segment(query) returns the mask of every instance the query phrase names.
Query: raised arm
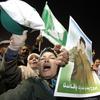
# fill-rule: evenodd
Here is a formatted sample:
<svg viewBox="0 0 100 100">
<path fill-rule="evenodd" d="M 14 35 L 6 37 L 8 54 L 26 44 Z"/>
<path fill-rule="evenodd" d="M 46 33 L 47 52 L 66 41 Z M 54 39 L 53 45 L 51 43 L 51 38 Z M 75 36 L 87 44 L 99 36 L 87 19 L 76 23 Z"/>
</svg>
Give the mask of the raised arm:
<svg viewBox="0 0 100 100">
<path fill-rule="evenodd" d="M 2 75 L 2 78 L 1 78 L 3 82 L 3 83 L 5 86 L 6 90 L 8 90 L 8 89 L 16 87 L 16 86 L 21 80 L 21 70 L 22 69 L 18 68 L 17 63 L 18 51 L 21 46 L 25 44 L 25 41 L 27 37 L 27 31 L 24 31 L 22 35 L 19 35 L 13 34 L 11 37 L 10 45 L 9 45 L 5 54 L 3 60 L 1 64 L 2 67 L 3 65 L 4 71 Z"/>
</svg>

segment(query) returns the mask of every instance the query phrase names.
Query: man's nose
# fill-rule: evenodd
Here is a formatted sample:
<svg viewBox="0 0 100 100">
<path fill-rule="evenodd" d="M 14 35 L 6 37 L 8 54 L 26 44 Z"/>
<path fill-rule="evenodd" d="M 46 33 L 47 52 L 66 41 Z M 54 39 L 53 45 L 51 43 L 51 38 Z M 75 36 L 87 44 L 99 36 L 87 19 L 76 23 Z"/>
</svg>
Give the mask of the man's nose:
<svg viewBox="0 0 100 100">
<path fill-rule="evenodd" d="M 47 58 L 45 58 L 45 62 L 49 62 L 49 59 Z"/>
</svg>

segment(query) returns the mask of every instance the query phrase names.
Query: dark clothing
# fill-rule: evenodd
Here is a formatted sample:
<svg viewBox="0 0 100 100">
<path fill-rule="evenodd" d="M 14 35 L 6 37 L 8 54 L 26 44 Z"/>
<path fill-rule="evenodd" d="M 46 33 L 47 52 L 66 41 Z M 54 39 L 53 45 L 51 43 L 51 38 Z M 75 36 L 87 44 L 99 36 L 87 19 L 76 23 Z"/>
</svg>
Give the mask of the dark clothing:
<svg viewBox="0 0 100 100">
<path fill-rule="evenodd" d="M 18 54 L 17 65 L 18 66 L 23 65 L 27 66 L 27 54 L 26 57 L 22 57 L 19 55 Z"/>
<path fill-rule="evenodd" d="M 0 94 L 8 90 L 16 87 L 18 83 L 19 84 L 21 80 L 21 70 L 22 69 L 18 68 L 16 61 L 17 63 L 17 59 L 18 53 L 15 51 L 11 51 L 13 50 L 8 49 L 4 56 L 4 58 L 3 58 L 1 63 L 0 66 L 0 77 L 1 75 L 0 82 Z"/>
<path fill-rule="evenodd" d="M 1 95 L 0 96 L 0 100 L 56 100 L 53 96 L 49 91 L 49 87 L 48 89 L 46 85 L 45 86 L 45 81 L 44 81 L 41 79 L 29 78 L 29 79 L 22 81 L 21 84 L 20 84 L 14 89 L 9 90 Z"/>
</svg>

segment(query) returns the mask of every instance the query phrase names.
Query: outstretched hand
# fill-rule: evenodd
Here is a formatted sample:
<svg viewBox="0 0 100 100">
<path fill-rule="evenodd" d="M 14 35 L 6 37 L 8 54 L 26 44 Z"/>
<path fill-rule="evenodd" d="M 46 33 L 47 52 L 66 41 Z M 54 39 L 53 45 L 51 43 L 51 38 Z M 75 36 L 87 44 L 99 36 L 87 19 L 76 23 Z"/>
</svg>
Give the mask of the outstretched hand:
<svg viewBox="0 0 100 100">
<path fill-rule="evenodd" d="M 37 69 L 38 70 L 33 70 L 31 67 L 27 66 L 28 67 L 24 66 L 19 66 L 20 69 L 21 67 L 22 76 L 22 80 L 25 79 L 27 79 L 31 77 L 38 77 L 39 75 L 39 70 Z"/>
<path fill-rule="evenodd" d="M 56 59 L 57 63 L 59 66 L 63 66 L 67 64 L 68 64 L 69 59 L 69 55 L 68 51 L 64 48 L 62 48 L 62 50 L 60 45 L 56 45 L 55 44 L 54 49 L 57 53 L 57 58 Z"/>
<path fill-rule="evenodd" d="M 10 43 L 9 48 L 13 50 L 17 50 L 22 46 L 25 44 L 25 40 L 27 39 L 27 32 L 29 31 L 26 30 L 24 31 L 23 31 L 22 35 L 20 35 L 12 34 L 11 38 L 10 39 Z"/>
</svg>

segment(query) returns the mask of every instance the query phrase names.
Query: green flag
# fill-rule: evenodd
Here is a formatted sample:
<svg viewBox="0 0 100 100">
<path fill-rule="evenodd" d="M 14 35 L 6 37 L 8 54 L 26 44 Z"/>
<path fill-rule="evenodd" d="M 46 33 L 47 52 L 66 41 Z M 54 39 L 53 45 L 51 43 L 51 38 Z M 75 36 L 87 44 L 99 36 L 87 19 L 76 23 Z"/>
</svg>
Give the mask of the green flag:
<svg viewBox="0 0 100 100">
<path fill-rule="evenodd" d="M 59 44 L 65 46 L 66 45 L 67 37 L 67 31 L 66 30 L 56 18 L 53 14 L 48 5 L 47 4 L 46 2 L 42 15 L 42 18 L 45 24 L 45 29 L 42 33 L 42 35 L 48 39 L 51 43 L 55 44 Z"/>
<path fill-rule="evenodd" d="M 9 32 L 18 34 L 22 34 L 22 33 L 24 30 L 24 28 L 12 19 L 1 7 L 0 9 L 0 19 L 1 23 L 5 29 Z"/>
<path fill-rule="evenodd" d="M 31 6 L 27 3 L 21 0 L 6 0 L 8 1 L 0 2 L 0 21 L 4 28 L 11 33 L 20 34 L 18 35 L 22 34 L 23 30 L 27 30 L 29 29 L 36 30 L 40 30 L 44 29 L 44 23 L 38 12 L 37 13 L 36 9 Z"/>
</svg>

